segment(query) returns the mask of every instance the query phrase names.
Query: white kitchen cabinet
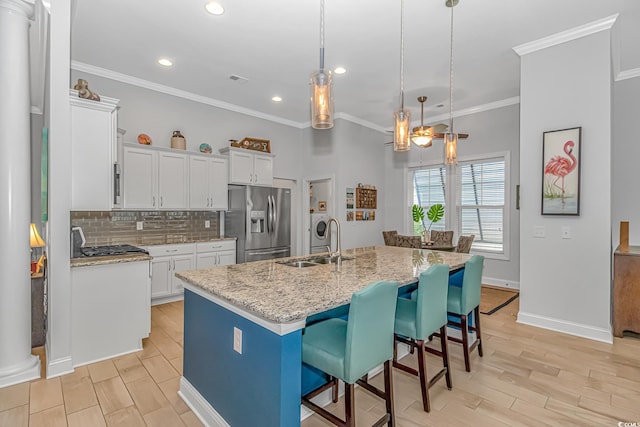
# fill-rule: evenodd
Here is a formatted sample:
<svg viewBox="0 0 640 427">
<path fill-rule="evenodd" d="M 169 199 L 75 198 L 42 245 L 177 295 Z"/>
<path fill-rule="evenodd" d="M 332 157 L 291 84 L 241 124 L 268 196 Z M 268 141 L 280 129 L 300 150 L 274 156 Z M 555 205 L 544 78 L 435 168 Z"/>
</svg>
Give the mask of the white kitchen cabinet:
<svg viewBox="0 0 640 427">
<path fill-rule="evenodd" d="M 174 276 L 176 272 L 196 269 L 195 244 L 175 244 L 173 245 L 157 245 L 145 247 L 145 248 L 153 258 L 151 262 L 151 299 L 153 305 L 159 304 L 182 299 L 183 291 L 183 286 L 181 281 Z"/>
<path fill-rule="evenodd" d="M 79 366 L 142 349 L 142 339 L 148 336 L 150 331 L 149 260 L 77 267 L 71 268 L 71 331 L 71 351 L 73 366 Z"/>
<path fill-rule="evenodd" d="M 216 210 L 228 210 L 228 205 L 227 187 L 228 179 L 228 162 L 227 158 L 190 154 L 189 159 L 189 209 Z"/>
<path fill-rule="evenodd" d="M 124 208 L 129 209 L 155 209 L 161 210 L 172 209 L 188 209 L 188 169 L 187 154 L 141 147 L 134 145 L 124 145 L 124 164 L 123 168 L 124 182 Z"/>
<path fill-rule="evenodd" d="M 269 186 L 273 185 L 273 162 L 274 156 L 268 153 L 252 152 L 251 150 L 226 147 L 220 150 L 220 153 L 229 155 L 229 184 L 239 184 Z"/>
<path fill-rule="evenodd" d="M 236 240 L 216 240 L 218 241 L 202 242 L 196 244 L 196 268 L 201 269 L 236 264 Z"/>
<path fill-rule="evenodd" d="M 102 96 L 100 102 L 78 98 L 77 91 L 70 89 L 71 137 L 71 210 L 78 211 L 110 211 L 114 206 L 114 163 L 117 159 L 117 108 L 119 100 Z"/>
</svg>

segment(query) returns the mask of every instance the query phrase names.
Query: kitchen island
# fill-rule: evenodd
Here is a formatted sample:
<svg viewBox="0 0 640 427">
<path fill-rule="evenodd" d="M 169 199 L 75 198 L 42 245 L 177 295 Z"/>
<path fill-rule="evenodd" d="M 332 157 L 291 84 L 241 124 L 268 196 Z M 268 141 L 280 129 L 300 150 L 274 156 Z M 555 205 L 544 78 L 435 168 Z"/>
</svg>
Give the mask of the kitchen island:
<svg viewBox="0 0 640 427">
<path fill-rule="evenodd" d="M 298 426 L 300 422 L 300 397 L 303 390 L 301 352 L 302 331 L 308 320 L 347 306 L 353 293 L 376 281 L 393 280 L 404 286 L 415 284 L 419 275 L 433 264 L 449 264 L 452 270 L 463 268 L 470 255 L 464 254 L 383 246 L 346 250 L 341 265 L 327 264 L 297 268 L 282 263 L 306 258 L 295 257 L 177 273 L 185 288 L 184 359 L 180 395 L 208 425 L 231 425 Z"/>
</svg>

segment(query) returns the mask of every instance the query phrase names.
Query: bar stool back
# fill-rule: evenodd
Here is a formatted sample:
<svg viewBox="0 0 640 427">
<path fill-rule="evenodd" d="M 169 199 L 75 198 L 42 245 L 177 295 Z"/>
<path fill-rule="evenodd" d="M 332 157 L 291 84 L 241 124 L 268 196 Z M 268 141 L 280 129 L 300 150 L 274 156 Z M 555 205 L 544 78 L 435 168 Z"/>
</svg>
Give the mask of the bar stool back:
<svg viewBox="0 0 640 427">
<path fill-rule="evenodd" d="M 386 400 L 386 413 L 375 425 L 381 426 L 387 423 L 390 427 L 395 424 L 393 405 L 392 376 L 390 361 L 393 357 L 393 334 L 398 282 L 376 282 L 353 294 L 350 305 L 347 321 L 335 318 L 322 321 L 305 328 L 302 343 L 302 361 L 328 374 L 335 379 L 301 398 L 304 405 L 338 426 L 355 426 L 354 383 Z M 310 401 L 312 397 L 329 388 L 334 386 L 334 402 L 337 397 L 335 386 L 337 378 L 345 382 L 345 409 L 346 413 L 344 421 Z M 384 362 L 385 391 L 379 390 L 368 383 L 364 377 L 369 371 Z"/>
</svg>

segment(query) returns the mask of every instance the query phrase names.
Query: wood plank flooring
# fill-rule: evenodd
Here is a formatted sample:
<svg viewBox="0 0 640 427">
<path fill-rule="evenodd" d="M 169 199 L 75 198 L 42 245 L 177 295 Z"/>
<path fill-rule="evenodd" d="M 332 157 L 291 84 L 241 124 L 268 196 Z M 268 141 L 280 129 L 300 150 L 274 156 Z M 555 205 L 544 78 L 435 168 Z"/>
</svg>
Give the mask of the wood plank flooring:
<svg viewBox="0 0 640 427">
<path fill-rule="evenodd" d="M 613 346 L 515 323 L 518 306 L 517 300 L 490 316 L 481 316 L 485 356 L 479 359 L 476 350 L 472 354 L 472 372 L 465 372 L 460 345 L 450 343 L 453 381 L 453 390 L 447 391 L 443 380 L 431 389 L 432 413 L 423 412 L 417 378 L 394 369 L 395 404 L 397 421 L 399 427 L 434 426 L 617 426 L 619 422 L 640 422 L 640 339 L 632 337 L 616 338 Z M 197 426 L 202 425 L 177 394 L 182 367 L 183 303 L 176 302 L 152 307 L 152 332 L 140 352 L 78 368 L 74 373 L 48 380 L 43 379 L 0 389 L 0 427 L 41 426 L 91 427 L 96 426 Z M 383 414 L 383 402 L 364 391 L 356 389 L 357 426 L 370 425 Z M 314 427 L 331 425 L 314 414 L 302 422 L 302 427 Z M 439 360 L 429 354 L 426 368 L 435 373 Z M 416 357 L 408 355 L 403 361 L 416 367 Z M 342 398 L 331 410 L 343 409 Z M 379 374 L 371 380 L 381 387 Z"/>
</svg>

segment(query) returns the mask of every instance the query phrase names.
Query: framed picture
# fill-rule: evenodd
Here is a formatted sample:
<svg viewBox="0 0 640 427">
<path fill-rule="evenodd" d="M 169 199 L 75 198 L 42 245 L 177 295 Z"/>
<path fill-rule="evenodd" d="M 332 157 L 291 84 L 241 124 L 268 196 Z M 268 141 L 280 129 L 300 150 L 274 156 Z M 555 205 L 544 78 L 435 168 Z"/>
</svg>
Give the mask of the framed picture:
<svg viewBox="0 0 640 427">
<path fill-rule="evenodd" d="M 543 161 L 542 202 L 541 215 L 579 215 L 580 197 L 580 165 L 581 143 L 581 127 L 543 132 Z"/>
<path fill-rule="evenodd" d="M 239 142 L 236 140 L 231 140 L 231 146 L 234 147 L 244 148 L 246 149 L 263 152 L 270 153 L 270 140 L 254 138 L 252 137 L 245 137 Z"/>
<path fill-rule="evenodd" d="M 318 204 L 318 211 L 326 211 L 327 209 L 326 201 L 319 201 Z"/>
</svg>

